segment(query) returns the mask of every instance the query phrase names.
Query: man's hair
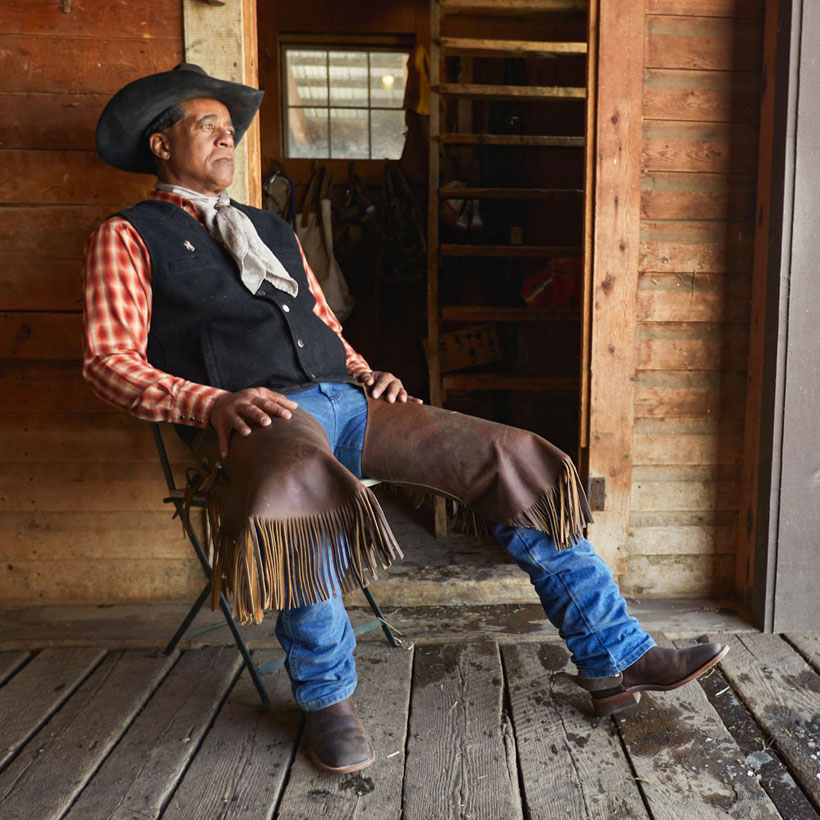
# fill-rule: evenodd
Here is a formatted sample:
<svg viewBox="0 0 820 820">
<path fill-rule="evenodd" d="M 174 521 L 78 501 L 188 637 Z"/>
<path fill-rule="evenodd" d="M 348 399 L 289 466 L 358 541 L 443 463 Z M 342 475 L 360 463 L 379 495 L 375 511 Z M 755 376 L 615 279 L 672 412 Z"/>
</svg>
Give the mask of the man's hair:
<svg viewBox="0 0 820 820">
<path fill-rule="evenodd" d="M 187 112 L 181 104 L 177 103 L 164 110 L 144 129 L 144 137 L 147 143 L 154 133 L 161 132 L 185 118 Z"/>
</svg>

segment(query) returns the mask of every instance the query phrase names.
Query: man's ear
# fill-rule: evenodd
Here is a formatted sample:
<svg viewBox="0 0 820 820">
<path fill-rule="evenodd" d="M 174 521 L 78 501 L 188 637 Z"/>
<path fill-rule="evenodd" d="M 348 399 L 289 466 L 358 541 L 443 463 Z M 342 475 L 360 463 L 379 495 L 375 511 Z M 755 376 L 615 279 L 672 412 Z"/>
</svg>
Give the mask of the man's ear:
<svg viewBox="0 0 820 820">
<path fill-rule="evenodd" d="M 149 137 L 149 145 L 150 149 L 155 156 L 161 159 L 166 160 L 170 158 L 170 143 L 166 135 L 162 132 L 156 132 Z"/>
</svg>

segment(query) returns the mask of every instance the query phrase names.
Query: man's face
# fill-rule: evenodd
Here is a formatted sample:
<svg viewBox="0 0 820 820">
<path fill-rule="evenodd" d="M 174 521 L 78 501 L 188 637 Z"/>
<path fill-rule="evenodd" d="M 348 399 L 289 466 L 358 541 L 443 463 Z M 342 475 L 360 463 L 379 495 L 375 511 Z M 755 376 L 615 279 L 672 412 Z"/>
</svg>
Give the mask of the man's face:
<svg viewBox="0 0 820 820">
<path fill-rule="evenodd" d="M 232 183 L 234 168 L 234 130 L 228 109 L 223 103 L 212 99 L 201 98 L 182 102 L 186 115 L 183 119 L 164 131 L 150 136 L 151 149 L 159 159 L 158 175 L 164 182 L 181 186 L 212 196 L 221 194 Z"/>
</svg>

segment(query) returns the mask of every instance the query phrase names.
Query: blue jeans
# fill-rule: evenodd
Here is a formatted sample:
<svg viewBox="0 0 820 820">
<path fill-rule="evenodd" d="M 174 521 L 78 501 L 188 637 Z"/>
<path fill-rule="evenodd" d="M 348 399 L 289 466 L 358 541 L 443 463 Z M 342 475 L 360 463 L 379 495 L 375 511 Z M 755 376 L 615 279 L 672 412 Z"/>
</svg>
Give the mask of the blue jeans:
<svg viewBox="0 0 820 820">
<path fill-rule="evenodd" d="M 501 547 L 527 572 L 551 623 L 558 628 L 582 677 L 599 678 L 618 674 L 656 644 L 627 611 L 626 605 L 607 565 L 584 538 L 574 547 L 558 551 L 551 537 L 536 530 L 495 523 L 490 526 Z M 340 595 L 326 601 L 280 612 L 275 631 L 287 656 L 286 666 L 290 675 L 296 701 L 305 711 L 317 710 L 349 697 L 357 683 L 354 655 L 355 638 Z M 291 396 L 301 409 L 311 414 L 325 429 L 336 458 L 358 477 L 362 477 L 361 454 L 367 417 L 366 401 L 361 390 L 351 385 L 325 383 Z"/>
</svg>

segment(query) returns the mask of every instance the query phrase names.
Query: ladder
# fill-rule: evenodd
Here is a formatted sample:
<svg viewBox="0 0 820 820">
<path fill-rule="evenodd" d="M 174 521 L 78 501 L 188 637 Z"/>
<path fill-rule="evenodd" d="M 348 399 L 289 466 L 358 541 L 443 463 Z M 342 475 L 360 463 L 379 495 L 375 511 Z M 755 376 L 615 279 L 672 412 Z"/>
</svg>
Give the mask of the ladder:
<svg viewBox="0 0 820 820">
<path fill-rule="evenodd" d="M 593 160 L 584 134 L 590 132 L 592 63 L 587 59 L 595 12 L 595 0 L 431 0 L 431 75 L 428 225 L 427 352 L 431 404 L 446 407 L 449 390 L 492 391 L 539 391 L 566 395 L 581 394 L 581 447 L 584 444 L 588 359 L 588 327 L 589 235 L 591 174 L 586 172 Z M 498 327 L 555 322 L 574 323 L 581 335 L 581 377 L 561 375 L 520 375 L 508 372 L 470 371 L 469 367 L 452 373 L 442 369 L 442 327 L 459 328 L 476 321 Z M 514 269 L 517 264 L 539 265 L 557 257 L 582 258 L 585 269 L 578 308 L 535 307 L 504 304 L 458 304 L 441 296 L 457 264 L 463 276 L 466 264 L 487 265 L 489 259 Z M 559 208 L 574 208 L 581 216 L 575 243 L 528 243 L 525 231 L 501 241 L 475 241 L 470 237 L 441 240 L 441 213 L 445 202 L 478 201 L 520 210 L 550 202 Z M 485 183 L 482 179 L 468 184 L 443 184 L 442 172 L 449 153 L 454 149 L 469 157 L 469 151 L 495 151 L 493 162 L 502 163 L 525 150 L 542 162 L 557 157 L 559 162 L 579 164 L 579 185 L 551 187 L 519 180 Z M 490 133 L 474 124 L 474 112 L 479 109 L 486 123 L 491 104 L 514 103 L 523 106 L 559 105 L 579 107 L 575 133 L 504 133 Z M 541 61 L 577 61 L 569 67 L 569 76 L 583 78 L 573 84 L 479 83 L 473 75 L 474 60 L 518 58 L 527 61 L 525 76 Z M 445 501 L 437 500 L 434 507 L 436 535 L 446 532 Z M 581 37 L 549 36 L 551 31 L 580 33 Z"/>
</svg>

